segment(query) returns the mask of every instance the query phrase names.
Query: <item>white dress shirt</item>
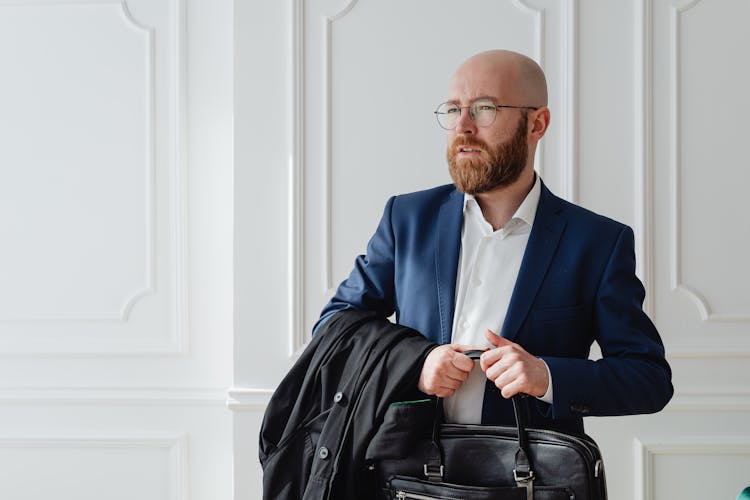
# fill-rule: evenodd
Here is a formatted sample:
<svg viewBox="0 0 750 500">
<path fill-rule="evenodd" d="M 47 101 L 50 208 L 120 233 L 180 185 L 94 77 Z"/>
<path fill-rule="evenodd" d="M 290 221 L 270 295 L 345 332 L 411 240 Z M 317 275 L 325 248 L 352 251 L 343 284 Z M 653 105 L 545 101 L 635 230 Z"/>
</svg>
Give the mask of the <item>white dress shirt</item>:
<svg viewBox="0 0 750 500">
<path fill-rule="evenodd" d="M 536 180 L 531 190 L 506 225 L 497 231 L 486 221 L 474 196 L 465 194 L 459 264 L 457 272 L 456 298 L 451 343 L 492 347 L 485 338 L 487 328 L 499 335 L 504 321 L 534 220 L 541 192 L 540 176 L 535 175 Z M 469 377 L 452 397 L 444 400 L 445 415 L 448 422 L 481 424 L 482 407 L 486 378 L 477 361 Z M 552 403 L 552 386 L 551 377 L 547 393 L 539 399 Z"/>
</svg>

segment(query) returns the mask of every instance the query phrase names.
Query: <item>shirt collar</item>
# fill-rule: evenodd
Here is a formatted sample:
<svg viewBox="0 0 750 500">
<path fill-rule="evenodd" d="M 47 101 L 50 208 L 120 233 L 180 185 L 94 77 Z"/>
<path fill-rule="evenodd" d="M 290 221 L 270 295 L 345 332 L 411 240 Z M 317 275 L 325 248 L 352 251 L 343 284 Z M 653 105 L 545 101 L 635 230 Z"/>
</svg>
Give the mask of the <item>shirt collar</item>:
<svg viewBox="0 0 750 500">
<path fill-rule="evenodd" d="M 532 188 L 516 211 L 511 219 L 519 219 L 524 221 L 531 227 L 534 221 L 541 193 L 541 185 L 540 176 L 535 173 L 535 181 Z M 479 209 L 478 203 L 473 195 L 464 193 L 464 214 L 470 204 L 477 209 Z"/>
</svg>

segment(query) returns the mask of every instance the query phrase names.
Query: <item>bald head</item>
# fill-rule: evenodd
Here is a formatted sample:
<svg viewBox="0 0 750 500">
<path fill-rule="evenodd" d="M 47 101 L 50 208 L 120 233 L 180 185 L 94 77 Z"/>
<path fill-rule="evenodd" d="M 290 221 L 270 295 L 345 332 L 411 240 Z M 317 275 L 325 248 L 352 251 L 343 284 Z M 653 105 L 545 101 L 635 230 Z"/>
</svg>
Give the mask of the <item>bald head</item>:
<svg viewBox="0 0 750 500">
<path fill-rule="evenodd" d="M 462 63 L 451 78 L 449 86 L 449 99 L 458 101 L 461 96 L 470 99 L 491 96 L 499 99 L 508 104 L 538 107 L 547 106 L 547 88 L 545 76 L 541 68 L 534 60 L 520 53 L 504 50 L 491 50 L 474 55 Z"/>
</svg>

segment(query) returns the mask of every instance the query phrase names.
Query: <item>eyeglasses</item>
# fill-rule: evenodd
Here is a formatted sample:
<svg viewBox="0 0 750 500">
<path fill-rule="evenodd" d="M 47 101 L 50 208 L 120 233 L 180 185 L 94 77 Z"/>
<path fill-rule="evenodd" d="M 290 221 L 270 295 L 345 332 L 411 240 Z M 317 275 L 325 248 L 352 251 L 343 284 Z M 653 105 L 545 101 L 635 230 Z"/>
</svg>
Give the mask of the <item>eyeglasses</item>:
<svg viewBox="0 0 750 500">
<path fill-rule="evenodd" d="M 454 103 L 448 102 L 441 104 L 434 113 L 440 126 L 446 130 L 451 130 L 455 129 L 458 123 L 463 109 L 469 108 L 470 117 L 477 127 L 488 127 L 494 122 L 497 113 L 497 109 L 502 108 L 527 109 L 537 110 L 539 107 L 525 106 L 499 105 L 495 105 L 493 101 L 489 99 L 479 99 L 468 106 L 461 107 Z"/>
</svg>

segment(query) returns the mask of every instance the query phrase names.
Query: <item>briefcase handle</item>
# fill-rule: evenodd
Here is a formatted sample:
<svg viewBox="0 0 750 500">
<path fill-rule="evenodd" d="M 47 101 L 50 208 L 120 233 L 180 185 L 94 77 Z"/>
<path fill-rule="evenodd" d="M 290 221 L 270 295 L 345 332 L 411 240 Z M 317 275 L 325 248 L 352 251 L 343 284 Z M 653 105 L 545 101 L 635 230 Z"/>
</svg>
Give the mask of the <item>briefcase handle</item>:
<svg viewBox="0 0 750 500">
<path fill-rule="evenodd" d="M 526 486 L 531 495 L 534 475 L 530 458 L 528 443 L 528 435 L 526 431 L 528 420 L 528 394 L 517 394 L 511 398 L 513 405 L 517 428 L 518 448 L 515 458 L 514 479 L 518 486 Z M 440 425 L 444 422 L 443 401 L 439 396 L 436 400 L 436 407 L 433 425 L 432 442 L 433 446 L 424 466 L 424 472 L 428 480 L 438 482 L 442 481 L 443 476 L 442 453 L 440 446 Z M 477 361 L 484 351 L 480 350 L 469 350 L 462 353 Z"/>
</svg>

